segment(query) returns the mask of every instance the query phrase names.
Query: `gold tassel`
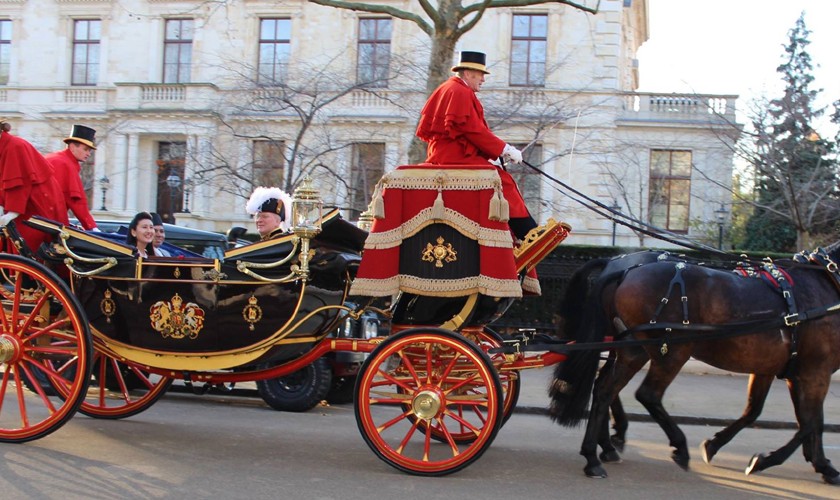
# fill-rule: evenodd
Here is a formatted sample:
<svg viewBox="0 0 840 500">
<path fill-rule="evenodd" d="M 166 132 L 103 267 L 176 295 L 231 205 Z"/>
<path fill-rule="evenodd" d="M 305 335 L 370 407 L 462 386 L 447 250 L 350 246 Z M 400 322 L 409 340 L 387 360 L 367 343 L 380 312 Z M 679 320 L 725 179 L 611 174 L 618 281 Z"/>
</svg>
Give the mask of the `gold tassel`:
<svg viewBox="0 0 840 500">
<path fill-rule="evenodd" d="M 491 198 L 490 202 L 489 211 L 489 220 L 498 221 L 500 218 L 500 202 L 497 191 Z"/>
<path fill-rule="evenodd" d="M 510 213 L 509 204 L 507 200 L 502 196 L 500 196 L 500 216 L 499 220 L 502 222 L 508 222 L 510 217 Z"/>
<path fill-rule="evenodd" d="M 438 190 L 437 196 L 432 207 L 432 219 L 442 220 L 444 218 L 445 210 L 444 202 L 442 198 L 442 191 Z"/>
<path fill-rule="evenodd" d="M 382 193 L 381 182 L 376 185 L 371 205 L 370 210 L 375 218 L 380 219 L 385 219 L 385 212 L 384 201 Z"/>
</svg>

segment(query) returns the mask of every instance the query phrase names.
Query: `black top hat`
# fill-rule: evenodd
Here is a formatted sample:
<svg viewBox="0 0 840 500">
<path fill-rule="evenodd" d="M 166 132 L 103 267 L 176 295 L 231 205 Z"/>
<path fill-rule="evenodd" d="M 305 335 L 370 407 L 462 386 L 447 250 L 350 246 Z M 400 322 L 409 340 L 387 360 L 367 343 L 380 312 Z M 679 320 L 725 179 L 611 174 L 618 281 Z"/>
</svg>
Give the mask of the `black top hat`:
<svg viewBox="0 0 840 500">
<path fill-rule="evenodd" d="M 64 143 L 77 142 L 88 146 L 95 150 L 94 137 L 96 132 L 95 129 L 82 125 L 74 124 L 70 136 L 64 139 Z"/>
<path fill-rule="evenodd" d="M 470 69 L 479 71 L 485 74 L 490 74 L 486 69 L 486 54 L 481 52 L 465 51 L 460 51 L 460 60 L 459 64 L 452 67 L 450 71 L 455 72 L 464 69 Z"/>
</svg>

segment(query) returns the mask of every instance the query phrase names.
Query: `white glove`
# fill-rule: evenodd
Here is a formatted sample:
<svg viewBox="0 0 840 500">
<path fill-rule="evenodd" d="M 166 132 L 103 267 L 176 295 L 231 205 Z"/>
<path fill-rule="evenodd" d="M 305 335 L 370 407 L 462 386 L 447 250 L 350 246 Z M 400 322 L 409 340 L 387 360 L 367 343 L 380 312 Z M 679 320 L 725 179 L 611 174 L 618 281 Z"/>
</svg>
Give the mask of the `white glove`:
<svg viewBox="0 0 840 500">
<path fill-rule="evenodd" d="M 1 216 L 0 217 L 0 227 L 4 227 L 10 222 L 19 216 L 19 214 L 15 212 L 10 211 Z"/>
<path fill-rule="evenodd" d="M 94 232 L 101 232 L 101 231 L 98 227 L 94 227 L 89 231 Z"/>
<path fill-rule="evenodd" d="M 522 162 L 523 157 L 521 151 L 514 147 L 508 144 L 506 144 L 504 149 L 502 153 L 502 156 L 506 161 L 518 164 Z"/>
</svg>

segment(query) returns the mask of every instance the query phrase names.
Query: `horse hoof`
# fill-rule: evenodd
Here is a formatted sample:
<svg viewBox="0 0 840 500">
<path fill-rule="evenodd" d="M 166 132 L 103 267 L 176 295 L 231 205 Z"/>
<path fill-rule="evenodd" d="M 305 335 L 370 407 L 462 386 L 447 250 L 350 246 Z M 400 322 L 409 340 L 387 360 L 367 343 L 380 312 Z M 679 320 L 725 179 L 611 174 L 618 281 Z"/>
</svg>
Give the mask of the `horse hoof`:
<svg viewBox="0 0 840 500">
<path fill-rule="evenodd" d="M 587 477 L 592 478 L 599 479 L 603 479 L 608 477 L 607 473 L 605 469 L 599 465 L 594 466 L 589 466 L 584 468 L 584 471 Z"/>
<path fill-rule="evenodd" d="M 621 457 L 617 451 L 613 450 L 614 451 L 606 451 L 602 452 L 599 456 L 601 462 L 608 463 L 621 463 Z"/>
<path fill-rule="evenodd" d="M 682 469 L 687 471 L 689 468 L 689 457 L 685 455 L 680 454 L 676 452 L 672 452 L 672 460 Z"/>
<path fill-rule="evenodd" d="M 833 476 L 828 476 L 824 474 L 822 477 L 824 482 L 831 485 L 840 485 L 840 474 L 837 474 Z"/>
<path fill-rule="evenodd" d="M 764 458 L 764 454 L 755 454 L 751 459 L 748 465 L 745 470 L 745 475 L 750 475 L 755 472 L 758 472 L 762 470 L 760 467 L 760 463 Z"/>
<path fill-rule="evenodd" d="M 715 455 L 717 450 L 713 448 L 710 440 L 705 440 L 701 443 L 700 448 L 701 454 L 703 459 L 706 464 L 710 464 L 712 460 Z"/>
</svg>

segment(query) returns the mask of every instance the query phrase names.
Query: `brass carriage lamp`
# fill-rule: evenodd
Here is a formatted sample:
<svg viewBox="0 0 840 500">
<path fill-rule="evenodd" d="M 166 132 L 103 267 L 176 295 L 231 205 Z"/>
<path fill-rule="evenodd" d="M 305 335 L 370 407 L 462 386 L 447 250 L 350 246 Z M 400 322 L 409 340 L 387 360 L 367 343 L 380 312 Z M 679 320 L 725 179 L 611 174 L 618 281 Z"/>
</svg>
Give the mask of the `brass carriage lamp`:
<svg viewBox="0 0 840 500">
<path fill-rule="evenodd" d="M 312 238 L 321 232 L 321 221 L 323 209 L 323 204 L 318 189 L 313 187 L 311 178 L 306 177 L 295 190 L 293 195 L 292 210 L 292 229 L 295 234 L 301 238 Z"/>
</svg>

